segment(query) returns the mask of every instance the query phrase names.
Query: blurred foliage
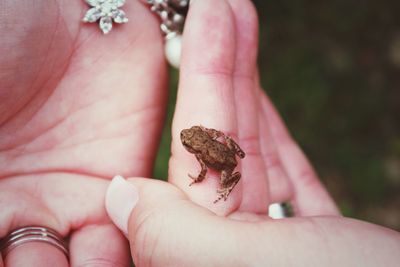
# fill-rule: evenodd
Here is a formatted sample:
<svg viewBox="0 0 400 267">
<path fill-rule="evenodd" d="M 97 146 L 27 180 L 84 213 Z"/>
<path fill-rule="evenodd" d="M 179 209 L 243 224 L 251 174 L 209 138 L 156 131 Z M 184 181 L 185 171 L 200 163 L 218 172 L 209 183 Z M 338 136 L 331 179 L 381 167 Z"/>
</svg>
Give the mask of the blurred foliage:
<svg viewBox="0 0 400 267">
<path fill-rule="evenodd" d="M 169 99 L 167 108 L 167 112 L 165 124 L 163 130 L 162 137 L 154 168 L 154 177 L 163 180 L 167 180 L 168 176 L 168 164 L 170 155 L 171 135 L 171 127 L 173 115 L 175 109 L 175 105 L 177 93 L 178 79 L 178 71 L 171 68 L 169 75 L 170 79 L 169 84 Z"/>
<path fill-rule="evenodd" d="M 255 2 L 260 17 L 260 49 L 259 62 L 262 84 L 284 118 L 293 135 L 310 158 L 326 185 L 345 215 L 363 219 L 400 230 L 400 28 L 400 1 L 358 1 L 352 0 L 322 1 L 270 1 L 260 0 Z M 172 71 L 170 86 L 171 92 L 166 123 L 161 146 L 155 168 L 155 176 L 159 178 L 167 178 L 170 138 L 170 129 L 176 95 L 177 79 L 177 71 Z"/>
</svg>

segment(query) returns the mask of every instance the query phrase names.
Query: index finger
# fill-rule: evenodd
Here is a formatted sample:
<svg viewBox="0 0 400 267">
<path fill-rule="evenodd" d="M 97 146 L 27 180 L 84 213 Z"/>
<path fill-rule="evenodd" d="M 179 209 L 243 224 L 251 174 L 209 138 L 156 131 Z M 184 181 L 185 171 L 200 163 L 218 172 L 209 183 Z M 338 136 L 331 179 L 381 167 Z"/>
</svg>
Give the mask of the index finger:
<svg viewBox="0 0 400 267">
<path fill-rule="evenodd" d="M 169 178 L 171 182 L 181 188 L 195 202 L 220 214 L 227 214 L 238 206 L 241 196 L 237 193 L 239 186 L 233 191 L 226 202 L 213 203 L 217 196 L 216 190 L 218 186 L 219 177 L 215 179 L 219 174 L 210 172 L 212 179 L 208 173 L 207 178 L 202 182 L 189 187 L 190 180 L 187 173 L 197 174 L 200 169 L 195 157 L 185 150 L 180 141 L 180 133 L 183 129 L 198 125 L 219 130 L 231 136 L 236 134 L 236 116 L 232 80 L 235 58 L 235 32 L 232 12 L 225 0 L 216 1 L 212 0 L 194 1 L 190 8 L 186 23 L 183 41 L 182 60 L 177 104 L 172 127 L 172 141 Z"/>
</svg>

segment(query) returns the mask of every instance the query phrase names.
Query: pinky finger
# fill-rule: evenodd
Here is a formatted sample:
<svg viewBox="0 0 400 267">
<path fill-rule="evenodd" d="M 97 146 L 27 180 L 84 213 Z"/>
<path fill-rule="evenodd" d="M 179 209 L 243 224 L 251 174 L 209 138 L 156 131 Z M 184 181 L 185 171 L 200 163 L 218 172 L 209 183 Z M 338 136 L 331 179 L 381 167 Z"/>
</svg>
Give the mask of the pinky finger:
<svg viewBox="0 0 400 267">
<path fill-rule="evenodd" d="M 263 112 L 267 119 L 268 126 L 271 131 L 271 136 L 276 145 L 280 159 L 294 187 L 294 210 L 296 215 L 303 216 L 334 215 L 339 215 L 340 213 L 334 202 L 319 180 L 313 168 L 308 160 L 297 144 L 294 142 L 275 108 L 263 91 L 261 99 Z"/>
</svg>

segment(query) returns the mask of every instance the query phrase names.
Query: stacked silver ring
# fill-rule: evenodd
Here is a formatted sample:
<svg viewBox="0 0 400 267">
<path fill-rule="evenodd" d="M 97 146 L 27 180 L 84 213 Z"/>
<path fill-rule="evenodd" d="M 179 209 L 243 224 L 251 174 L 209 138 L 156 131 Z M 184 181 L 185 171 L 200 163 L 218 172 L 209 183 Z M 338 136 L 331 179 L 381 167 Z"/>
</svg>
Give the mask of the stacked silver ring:
<svg viewBox="0 0 400 267">
<path fill-rule="evenodd" d="M 15 230 L 2 239 L 0 241 L 0 250 L 4 258 L 10 251 L 19 246 L 26 243 L 31 242 L 41 242 L 49 244 L 57 248 L 63 252 L 68 259 L 68 255 L 69 256 L 67 244 L 60 235 L 55 231 L 51 229 L 45 227 L 35 226 L 30 226 L 21 228 Z"/>
</svg>

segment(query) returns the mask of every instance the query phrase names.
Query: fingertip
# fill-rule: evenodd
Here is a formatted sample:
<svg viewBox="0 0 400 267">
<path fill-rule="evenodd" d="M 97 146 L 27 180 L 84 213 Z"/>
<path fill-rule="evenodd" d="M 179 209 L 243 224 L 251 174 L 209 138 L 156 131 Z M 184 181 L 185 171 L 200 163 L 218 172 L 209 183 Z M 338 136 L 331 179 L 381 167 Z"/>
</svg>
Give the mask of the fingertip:
<svg viewBox="0 0 400 267">
<path fill-rule="evenodd" d="M 257 66 L 258 44 L 259 30 L 258 15 L 254 4 L 249 0 L 227 0 L 232 9 L 234 15 L 237 34 L 236 35 L 237 50 L 236 57 L 235 74 L 238 76 L 251 77 L 256 76 Z"/>
<path fill-rule="evenodd" d="M 137 221 L 135 221 L 141 214 L 152 210 L 161 209 L 166 204 L 170 204 L 177 200 L 185 199 L 186 197 L 183 193 L 174 186 L 165 182 L 153 179 L 136 177 L 125 179 L 124 177 L 117 175 L 112 180 L 107 190 L 106 195 L 105 204 L 108 215 L 114 223 L 126 236 L 130 236 L 130 229 L 137 227 Z"/>
<path fill-rule="evenodd" d="M 198 1 L 191 5 L 187 18 L 183 37 L 182 72 L 200 71 L 209 73 L 214 72 L 231 72 L 233 68 L 235 56 L 235 30 L 232 10 L 225 0 L 204 0 Z"/>
<path fill-rule="evenodd" d="M 128 234 L 128 223 L 130 215 L 133 209 L 139 201 L 139 194 L 138 190 L 132 183 L 128 183 L 122 176 L 115 176 L 112 180 L 107 190 L 106 194 L 105 205 L 107 212 L 111 219 L 118 228 L 126 235 Z"/>
</svg>

